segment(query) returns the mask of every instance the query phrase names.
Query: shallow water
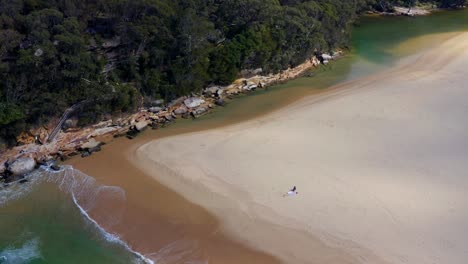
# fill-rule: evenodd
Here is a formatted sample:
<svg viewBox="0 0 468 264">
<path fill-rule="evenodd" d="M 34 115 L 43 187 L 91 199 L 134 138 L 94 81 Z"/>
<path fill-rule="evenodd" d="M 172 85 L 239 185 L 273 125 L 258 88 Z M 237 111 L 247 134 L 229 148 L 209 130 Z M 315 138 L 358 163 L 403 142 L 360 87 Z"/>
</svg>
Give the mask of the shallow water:
<svg viewBox="0 0 468 264">
<path fill-rule="evenodd" d="M 125 192 L 120 188 L 100 185 L 92 178 L 77 171 L 70 167 L 65 167 L 63 172 L 53 173 L 41 168 L 30 176 L 31 182 L 9 187 L 17 192 L 22 193 L 21 197 L 14 197 L 5 202 L 10 195 L 5 195 L 0 210 L 0 263 L 133 263 L 141 262 L 138 256 L 128 251 L 125 245 L 115 237 L 100 230 L 101 228 L 83 216 L 83 212 L 92 212 L 105 199 L 111 198 L 121 205 L 125 204 Z M 119 218 L 119 205 L 109 214 L 109 219 L 101 219 L 103 223 L 110 225 Z"/>
<path fill-rule="evenodd" d="M 0 189 L 0 263 L 128 263 L 142 261 L 135 253 L 131 253 L 123 242 L 100 229 L 119 229 L 124 212 L 129 207 L 127 199 L 140 195 L 138 191 L 143 191 L 141 186 L 110 187 L 101 184 L 94 179 L 75 170 L 69 168 L 69 174 L 53 174 L 44 170 L 38 171 L 32 181 L 17 188 Z M 232 101 L 227 106 L 194 121 L 183 121 L 156 133 L 167 134 L 185 132 L 242 121 L 271 111 L 338 83 L 364 76 L 390 68 L 403 58 L 435 45 L 441 41 L 451 37 L 453 32 L 468 30 L 468 9 L 463 11 L 443 12 L 426 17 L 413 18 L 401 17 L 366 17 L 361 19 L 354 30 L 352 43 L 353 49 L 343 58 L 326 66 L 321 67 L 313 73 L 314 77 L 304 77 L 264 90 L 260 90 Z M 186 249 L 195 248 L 191 241 L 172 241 L 169 237 L 165 245 L 158 245 L 144 252 L 155 261 L 163 259 L 175 264 L 194 260 L 194 255 L 201 255 Z M 181 218 L 191 220 L 199 218 L 178 212 L 172 212 L 170 206 L 156 203 L 138 205 L 153 210 L 169 211 L 166 214 L 179 214 L 169 221 L 185 223 Z M 161 236 L 171 236 L 161 229 Z M 87 216 L 94 218 L 100 226 L 91 221 Z M 138 224 L 130 229 L 139 229 Z M 174 232 L 181 237 L 187 235 Z M 144 233 L 143 229 L 135 233 Z M 198 237 L 196 233 L 190 236 Z"/>
</svg>

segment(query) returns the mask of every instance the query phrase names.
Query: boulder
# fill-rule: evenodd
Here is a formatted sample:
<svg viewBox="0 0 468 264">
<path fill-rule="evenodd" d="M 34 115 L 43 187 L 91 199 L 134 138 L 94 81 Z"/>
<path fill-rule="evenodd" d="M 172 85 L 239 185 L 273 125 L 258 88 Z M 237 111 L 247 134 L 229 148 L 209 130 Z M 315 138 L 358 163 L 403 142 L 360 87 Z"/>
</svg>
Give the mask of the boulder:
<svg viewBox="0 0 468 264">
<path fill-rule="evenodd" d="M 220 106 L 224 106 L 226 103 L 224 99 L 220 98 L 216 100 L 215 103 L 216 105 Z"/>
<path fill-rule="evenodd" d="M 134 124 L 134 128 L 135 130 L 140 132 L 144 130 L 148 125 L 148 122 L 144 120 L 140 121 Z"/>
<path fill-rule="evenodd" d="M 88 149 L 88 152 L 91 153 L 97 152 L 101 151 L 101 148 L 98 144 L 98 146 Z"/>
<path fill-rule="evenodd" d="M 206 112 L 207 110 L 207 108 L 203 107 L 199 107 L 195 109 L 194 112 L 195 115 L 200 115 Z"/>
<path fill-rule="evenodd" d="M 204 89 L 204 93 L 209 94 L 213 94 L 217 93 L 218 90 L 223 90 L 218 86 L 212 86 L 208 87 Z"/>
<path fill-rule="evenodd" d="M 94 138 L 90 138 L 89 141 L 81 145 L 80 148 L 84 150 L 91 149 L 101 145 L 101 142 L 96 141 Z"/>
<path fill-rule="evenodd" d="M 116 131 L 120 129 L 120 127 L 105 127 L 103 128 L 97 129 L 91 133 L 88 137 L 88 138 L 101 136 L 104 135 L 115 132 Z"/>
<path fill-rule="evenodd" d="M 108 121 L 103 121 L 98 123 L 94 125 L 92 125 L 92 127 L 98 129 L 107 127 L 112 125 L 113 121 L 112 123 L 112 120 L 106 120 Z"/>
<path fill-rule="evenodd" d="M 156 113 L 160 112 L 163 108 L 161 107 L 151 107 L 147 110 L 152 113 Z"/>
<path fill-rule="evenodd" d="M 249 91 L 254 90 L 259 87 L 258 86 L 258 85 L 253 83 L 249 83 L 243 86 L 243 90 Z"/>
<path fill-rule="evenodd" d="M 170 108 L 174 106 L 178 105 L 184 102 L 184 100 L 188 97 L 181 97 L 172 101 L 167 105 L 168 107 L 169 108 Z"/>
<path fill-rule="evenodd" d="M 256 68 L 258 69 L 254 69 L 252 72 L 252 74 L 257 75 L 262 73 L 263 71 L 263 69 L 261 68 Z"/>
<path fill-rule="evenodd" d="M 197 97 L 191 97 L 186 99 L 185 98 L 184 103 L 185 105 L 190 108 L 195 108 L 199 106 L 206 101 L 202 99 Z"/>
<path fill-rule="evenodd" d="M 48 136 L 49 138 L 49 133 L 47 129 L 42 127 L 43 128 L 40 128 L 36 136 L 36 138 L 38 142 L 38 143 L 42 144 L 46 143 Z"/>
<path fill-rule="evenodd" d="M 187 107 L 183 106 L 181 106 L 175 110 L 174 111 L 175 114 L 178 115 L 182 115 L 188 112 L 188 111 Z"/>
<path fill-rule="evenodd" d="M 31 133 L 27 132 L 23 132 L 17 137 L 17 141 L 20 145 L 31 144 L 36 142 L 35 138 Z"/>
<path fill-rule="evenodd" d="M 173 121 L 174 118 L 170 115 L 168 114 L 164 116 L 165 120 L 168 122 Z"/>
<path fill-rule="evenodd" d="M 8 170 L 14 175 L 16 176 L 23 175 L 30 172 L 35 169 L 36 164 L 36 162 L 33 158 L 29 157 L 23 157 L 25 158 L 20 158 L 16 160 L 8 166 Z"/>
<path fill-rule="evenodd" d="M 324 53 L 321 55 L 322 60 L 325 60 L 323 61 L 327 60 L 328 61 L 332 59 L 333 58 L 330 54 Z"/>
<path fill-rule="evenodd" d="M 66 130 L 70 128 L 74 128 L 77 127 L 78 121 L 78 119 L 76 118 L 70 118 L 72 119 L 68 119 L 63 123 L 62 127 L 65 131 Z"/>
</svg>

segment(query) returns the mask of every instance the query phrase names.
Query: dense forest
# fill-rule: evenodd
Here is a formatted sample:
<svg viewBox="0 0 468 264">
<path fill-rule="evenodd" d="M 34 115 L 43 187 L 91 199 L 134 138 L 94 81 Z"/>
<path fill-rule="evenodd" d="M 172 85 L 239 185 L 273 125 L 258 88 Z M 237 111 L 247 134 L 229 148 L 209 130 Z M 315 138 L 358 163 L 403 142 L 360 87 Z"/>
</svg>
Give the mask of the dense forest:
<svg viewBox="0 0 468 264">
<path fill-rule="evenodd" d="M 32 125 L 37 126 L 59 115 L 67 108 L 76 103 L 86 101 L 92 102 L 81 115 L 81 122 L 95 122 L 103 114 L 130 111 L 145 102 L 160 98 L 168 101 L 182 95 L 199 91 L 205 86 L 211 84 L 227 84 L 236 78 L 242 69 L 262 68 L 264 72 L 276 72 L 303 62 L 306 58 L 317 52 L 325 52 L 337 47 L 346 47 L 350 25 L 361 12 L 373 9 L 387 11 L 397 4 L 409 6 L 417 4 L 415 0 L 394 1 L 374 0 L 0 0 L 0 141 L 14 144 L 15 135 Z M 441 0 L 434 3 L 442 7 L 457 7 L 465 4 L 465 0 Z"/>
</svg>

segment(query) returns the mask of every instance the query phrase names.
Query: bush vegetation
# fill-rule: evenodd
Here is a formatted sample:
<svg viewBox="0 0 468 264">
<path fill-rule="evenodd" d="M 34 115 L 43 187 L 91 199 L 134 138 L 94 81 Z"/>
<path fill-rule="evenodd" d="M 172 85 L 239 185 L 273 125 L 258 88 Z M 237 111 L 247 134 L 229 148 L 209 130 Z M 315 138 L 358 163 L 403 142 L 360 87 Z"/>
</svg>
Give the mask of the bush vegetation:
<svg viewBox="0 0 468 264">
<path fill-rule="evenodd" d="M 361 12 L 375 8 L 390 7 L 395 4 L 414 5 L 414 1 L 352 0 L 14 0 L 0 0 L 0 137 L 14 144 L 14 139 L 18 132 L 32 125 L 38 125 L 58 116 L 71 105 L 87 100 L 93 100 L 93 107 L 82 113 L 85 121 L 93 122 L 100 113 L 133 111 L 142 97 L 170 100 L 182 95 L 199 91 L 209 83 L 227 84 L 236 78 L 242 69 L 263 68 L 264 72 L 276 72 L 303 62 L 310 54 L 348 46 L 349 28 L 353 21 Z M 436 3 L 443 7 L 456 7 L 464 4 L 465 0 L 443 0 Z"/>
</svg>

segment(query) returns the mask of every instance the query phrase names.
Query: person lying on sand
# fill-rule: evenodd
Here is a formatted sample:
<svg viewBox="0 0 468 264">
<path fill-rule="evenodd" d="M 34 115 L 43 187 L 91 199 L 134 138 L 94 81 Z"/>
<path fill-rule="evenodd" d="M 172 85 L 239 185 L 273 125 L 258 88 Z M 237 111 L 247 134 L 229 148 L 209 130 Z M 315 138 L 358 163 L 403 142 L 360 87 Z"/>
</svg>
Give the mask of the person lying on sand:
<svg viewBox="0 0 468 264">
<path fill-rule="evenodd" d="M 296 190 L 296 186 L 293 187 L 293 188 L 289 190 L 286 194 L 283 195 L 283 197 L 288 196 L 294 196 L 298 194 L 298 192 Z"/>
</svg>

